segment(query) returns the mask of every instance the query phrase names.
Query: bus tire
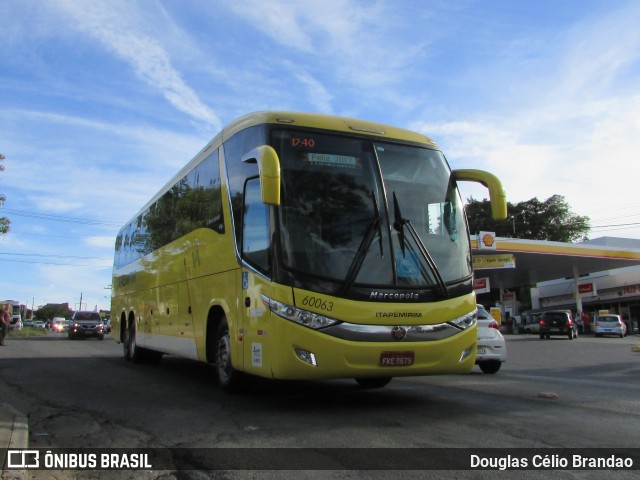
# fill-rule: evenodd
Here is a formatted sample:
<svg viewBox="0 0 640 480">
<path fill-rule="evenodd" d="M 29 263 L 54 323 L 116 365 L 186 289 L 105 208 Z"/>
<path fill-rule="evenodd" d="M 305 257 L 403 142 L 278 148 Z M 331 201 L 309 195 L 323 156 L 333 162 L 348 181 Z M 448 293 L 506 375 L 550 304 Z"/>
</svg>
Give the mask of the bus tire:
<svg viewBox="0 0 640 480">
<path fill-rule="evenodd" d="M 128 326 L 126 332 L 125 340 L 123 343 L 124 354 L 124 358 L 135 363 L 141 363 L 144 359 L 144 352 L 142 348 L 138 347 L 136 339 L 135 320 L 132 320 Z"/>
<path fill-rule="evenodd" d="M 123 329 L 122 337 L 123 355 L 123 356 L 126 361 L 130 361 L 131 359 L 130 351 L 129 346 L 129 336 L 128 329 Z"/>
<path fill-rule="evenodd" d="M 387 385 L 392 379 L 392 377 L 382 377 L 380 378 L 355 378 L 355 380 L 361 387 L 366 388 L 381 388 Z"/>
<path fill-rule="evenodd" d="M 218 326 L 215 338 L 215 351 L 214 366 L 218 383 L 224 390 L 231 391 L 236 391 L 240 385 L 242 380 L 242 373 L 234 369 L 231 360 L 231 338 L 227 321 L 223 317 Z"/>
</svg>

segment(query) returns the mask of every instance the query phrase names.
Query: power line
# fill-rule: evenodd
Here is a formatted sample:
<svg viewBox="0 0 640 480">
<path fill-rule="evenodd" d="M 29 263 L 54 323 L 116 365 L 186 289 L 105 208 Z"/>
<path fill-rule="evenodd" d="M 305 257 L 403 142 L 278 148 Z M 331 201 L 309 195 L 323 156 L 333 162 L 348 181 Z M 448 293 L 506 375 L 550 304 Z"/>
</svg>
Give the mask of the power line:
<svg viewBox="0 0 640 480">
<path fill-rule="evenodd" d="M 624 220 L 633 218 L 638 217 L 640 216 L 640 212 L 636 214 L 632 214 L 619 216 L 610 216 L 598 219 L 590 218 L 591 223 L 605 222 L 615 220 Z"/>
<path fill-rule="evenodd" d="M 46 262 L 23 260 L 17 260 L 1 259 L 0 257 L 0 262 L 22 263 L 35 264 L 49 265 L 68 266 L 80 267 L 103 268 L 110 268 L 114 265 L 104 265 L 78 264 L 62 263 Z"/>
<path fill-rule="evenodd" d="M 21 256 L 44 257 L 52 258 L 69 259 L 100 259 L 102 260 L 109 259 L 112 257 L 97 257 L 83 256 L 61 255 L 42 254 L 26 253 L 1 252 L 0 252 L 0 255 L 10 255 Z"/>
<path fill-rule="evenodd" d="M 588 216 L 595 214 L 598 214 L 608 212 L 612 210 L 619 211 L 632 208 L 635 209 L 637 208 L 640 209 L 640 203 L 628 203 L 628 204 L 609 206 L 605 208 L 598 210 L 593 211 L 591 214 L 585 214 Z"/>
<path fill-rule="evenodd" d="M 114 222 L 92 219 L 73 217 L 69 217 L 39 213 L 18 210 L 10 209 L 2 207 L 1 210 L 10 214 L 15 215 L 42 220 L 87 225 L 118 227 L 122 226 L 125 223 Z"/>
<path fill-rule="evenodd" d="M 55 235 L 51 234 L 35 233 L 31 233 L 16 231 L 12 229 L 11 229 L 10 233 L 12 236 L 17 235 L 40 236 L 46 237 L 49 238 L 59 238 L 78 239 L 78 235 Z"/>
<path fill-rule="evenodd" d="M 11 256 L 34 257 L 67 260 L 97 260 L 102 261 L 107 260 L 111 260 L 111 257 L 98 257 L 84 256 L 62 255 L 45 254 L 25 253 L 0 252 L 0 256 Z M 23 263 L 49 265 L 72 266 L 82 267 L 103 268 L 108 268 L 113 265 L 80 264 L 76 263 L 47 262 L 32 260 L 22 260 L 0 258 L 0 262 Z"/>
<path fill-rule="evenodd" d="M 607 226 L 594 228 L 590 229 L 596 233 L 598 233 L 608 231 L 613 231 L 624 230 L 635 229 L 639 228 L 640 224 L 637 224 L 633 225 L 632 223 L 632 226 L 623 226 L 619 227 L 611 226 L 605 227 Z"/>
<path fill-rule="evenodd" d="M 636 226 L 640 226 L 640 222 L 636 223 L 619 224 L 605 225 L 597 225 L 590 227 L 592 228 L 596 228 L 615 227 L 619 227 Z"/>
</svg>

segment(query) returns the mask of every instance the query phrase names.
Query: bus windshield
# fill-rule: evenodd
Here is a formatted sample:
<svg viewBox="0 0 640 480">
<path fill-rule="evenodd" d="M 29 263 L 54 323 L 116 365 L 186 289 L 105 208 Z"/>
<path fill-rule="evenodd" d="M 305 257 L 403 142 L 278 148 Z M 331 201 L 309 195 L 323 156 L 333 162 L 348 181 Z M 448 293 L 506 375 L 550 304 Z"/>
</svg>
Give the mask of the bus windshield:
<svg viewBox="0 0 640 480">
<path fill-rule="evenodd" d="M 284 268 L 320 278 L 340 282 L 347 288 L 352 284 L 382 287 L 409 287 L 446 289 L 447 285 L 471 276 L 470 248 L 460 198 L 443 155 L 439 151 L 420 147 L 379 142 L 368 139 L 290 130 L 277 130 L 272 133 L 272 143 L 280 157 L 282 181 L 281 202 L 278 213 L 282 260 Z"/>
</svg>

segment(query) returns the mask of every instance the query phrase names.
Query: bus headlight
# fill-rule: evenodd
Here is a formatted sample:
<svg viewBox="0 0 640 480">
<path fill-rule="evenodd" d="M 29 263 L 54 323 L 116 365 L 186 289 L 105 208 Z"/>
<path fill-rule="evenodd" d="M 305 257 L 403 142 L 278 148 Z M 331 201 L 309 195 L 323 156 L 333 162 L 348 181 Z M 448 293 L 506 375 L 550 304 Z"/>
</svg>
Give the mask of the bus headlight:
<svg viewBox="0 0 640 480">
<path fill-rule="evenodd" d="M 464 330 L 475 325 L 477 317 L 477 310 L 475 310 L 470 313 L 463 316 L 457 318 L 448 322 L 451 325 L 462 330 Z"/>
<path fill-rule="evenodd" d="M 300 309 L 277 301 L 263 295 L 262 296 L 262 300 L 269 308 L 273 312 L 279 316 L 293 322 L 312 329 L 317 330 L 340 323 L 340 321 L 312 312 Z"/>
</svg>

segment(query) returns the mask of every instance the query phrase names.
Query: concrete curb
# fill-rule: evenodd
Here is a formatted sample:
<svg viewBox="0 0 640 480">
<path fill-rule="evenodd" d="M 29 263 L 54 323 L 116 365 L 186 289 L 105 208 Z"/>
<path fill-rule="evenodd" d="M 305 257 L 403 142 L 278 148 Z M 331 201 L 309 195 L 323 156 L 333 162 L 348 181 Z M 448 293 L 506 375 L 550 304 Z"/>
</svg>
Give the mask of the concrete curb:
<svg viewBox="0 0 640 480">
<path fill-rule="evenodd" d="M 27 417 L 18 411 L 12 406 L 3 402 L 0 406 L 0 463 L 2 470 L 2 480 L 23 480 L 25 477 L 25 472 L 21 470 L 11 470 L 7 469 L 7 454 L 9 449 L 24 449 L 28 448 L 28 421 Z"/>
</svg>

